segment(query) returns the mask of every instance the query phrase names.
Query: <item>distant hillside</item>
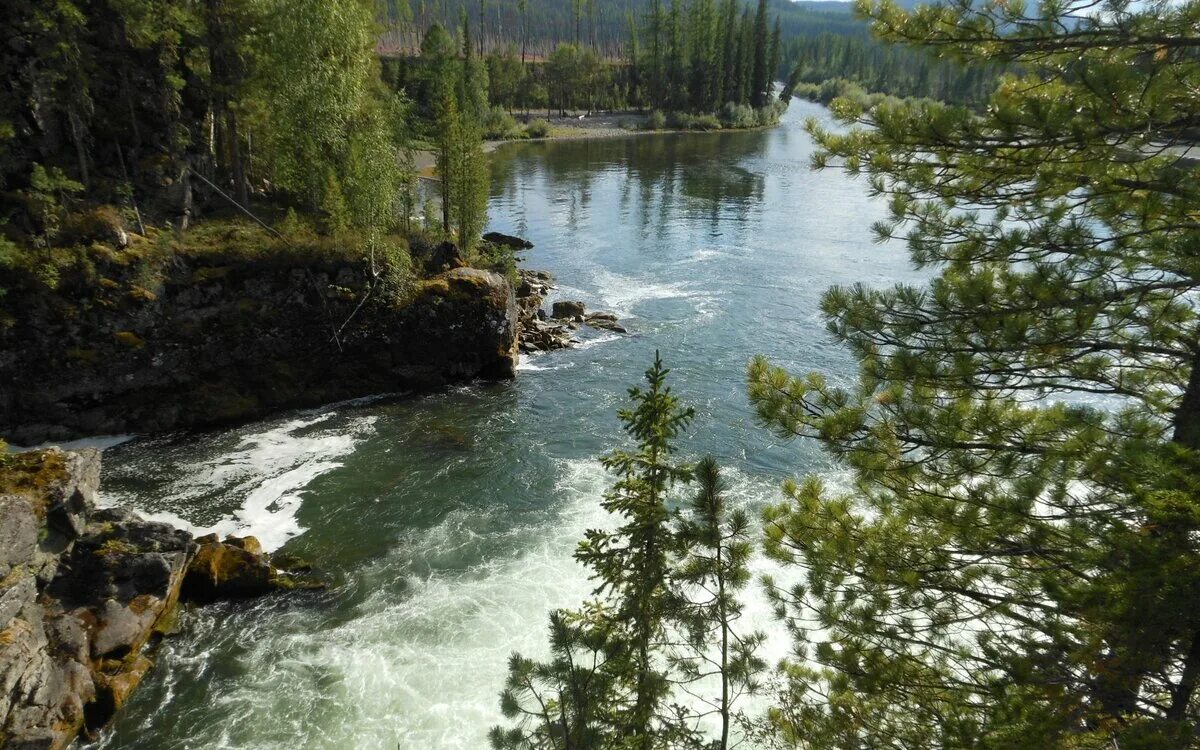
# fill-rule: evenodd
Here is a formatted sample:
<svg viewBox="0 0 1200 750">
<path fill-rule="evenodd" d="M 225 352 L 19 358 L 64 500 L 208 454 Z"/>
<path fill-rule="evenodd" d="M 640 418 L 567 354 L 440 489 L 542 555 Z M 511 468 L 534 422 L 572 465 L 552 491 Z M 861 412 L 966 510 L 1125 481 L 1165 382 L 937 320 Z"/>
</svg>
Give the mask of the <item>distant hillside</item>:
<svg viewBox="0 0 1200 750">
<path fill-rule="evenodd" d="M 623 53 L 629 34 L 630 15 L 638 25 L 654 0 L 527 0 L 525 21 L 528 51 L 535 56 L 547 55 L 557 43 L 573 41 L 578 37 L 585 43 L 593 44 L 607 56 L 616 57 Z M 390 30 L 383 42 L 384 52 L 402 53 L 416 50 L 426 29 L 435 21 L 447 26 L 457 26 L 464 11 L 469 12 L 474 34 L 482 27 L 482 38 L 485 50 L 521 42 L 521 16 L 517 0 L 384 0 L 384 19 Z M 866 26 L 851 15 L 849 2 L 791 2 L 787 0 L 769 0 L 772 13 L 780 18 L 785 38 L 810 37 L 826 33 L 841 34 L 863 34 Z M 748 6 L 755 0 L 742 0 Z M 662 0 L 665 7 L 671 0 Z"/>
</svg>

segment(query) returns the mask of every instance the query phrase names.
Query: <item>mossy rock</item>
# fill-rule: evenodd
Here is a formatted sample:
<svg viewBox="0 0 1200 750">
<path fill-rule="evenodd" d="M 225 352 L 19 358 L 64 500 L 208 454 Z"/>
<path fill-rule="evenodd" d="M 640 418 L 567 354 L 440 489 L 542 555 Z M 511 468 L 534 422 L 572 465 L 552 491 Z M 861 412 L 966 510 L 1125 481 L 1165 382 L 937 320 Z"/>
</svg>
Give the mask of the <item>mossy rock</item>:
<svg viewBox="0 0 1200 750">
<path fill-rule="evenodd" d="M 129 300 L 140 303 L 150 303 L 157 300 L 157 295 L 151 291 L 135 285 L 129 291 L 126 296 Z"/>
<path fill-rule="evenodd" d="M 233 270 L 232 266 L 218 266 L 216 267 L 206 267 L 200 268 L 193 272 L 188 280 L 190 284 L 197 285 L 215 282 L 225 279 Z"/>
<path fill-rule="evenodd" d="M 146 344 L 145 340 L 136 334 L 130 331 L 121 331 L 113 334 L 114 339 L 119 343 L 131 349 L 140 349 L 144 348 Z"/>
<path fill-rule="evenodd" d="M 14 494 L 29 498 L 33 501 L 32 505 L 38 517 L 44 519 L 52 491 L 69 480 L 67 454 L 57 450 L 30 451 L 9 456 L 0 466 L 0 495 Z"/>
<path fill-rule="evenodd" d="M 272 582 L 273 570 L 261 555 L 243 547 L 215 542 L 201 544 L 188 568 L 183 583 L 182 595 L 187 599 L 200 602 L 257 597 L 268 593 L 276 588 Z"/>
</svg>

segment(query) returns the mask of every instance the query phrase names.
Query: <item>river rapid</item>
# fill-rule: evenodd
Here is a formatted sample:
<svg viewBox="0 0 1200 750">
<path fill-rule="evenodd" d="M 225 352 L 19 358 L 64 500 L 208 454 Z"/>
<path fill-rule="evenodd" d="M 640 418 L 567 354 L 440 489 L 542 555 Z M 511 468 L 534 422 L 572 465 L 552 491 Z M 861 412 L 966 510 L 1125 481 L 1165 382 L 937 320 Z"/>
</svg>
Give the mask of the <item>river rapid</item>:
<svg viewBox="0 0 1200 750">
<path fill-rule="evenodd" d="M 377 398 L 286 415 L 233 429 L 127 442 L 105 450 L 104 500 L 200 530 L 257 535 L 268 549 L 282 549 L 313 561 L 334 580 L 324 592 L 184 612 L 179 635 L 164 642 L 153 671 L 97 747 L 107 750 L 485 749 L 486 731 L 501 720 L 497 699 L 511 651 L 544 654 L 548 610 L 578 604 L 592 588 L 571 554 L 586 528 L 610 524 L 597 503 L 610 480 L 596 458 L 624 441 L 616 413 L 658 349 L 672 370 L 673 389 L 698 412 L 695 426 L 679 445 L 687 458 L 713 453 L 725 467 L 733 503 L 756 510 L 778 500 L 781 480 L 809 472 L 838 473 L 814 443 L 784 443 L 755 424 L 745 389 L 745 364 L 758 352 L 795 371 L 820 370 L 836 382 L 852 382 L 854 363 L 827 335 L 819 310 L 820 293 L 831 284 L 885 285 L 918 279 L 899 244 L 872 245 L 869 227 L 886 209 L 866 196 L 866 186 L 836 171 L 810 172 L 811 140 L 802 128 L 805 117 L 827 118 L 820 107 L 796 101 L 780 127 L 760 132 L 647 136 L 507 145 L 495 154 L 490 228 L 531 238 L 524 265 L 556 275 L 555 297 L 618 313 L 630 336 L 591 331 L 577 349 L 524 358 L 515 382 L 466 386 L 415 398 Z M 768 607 L 755 595 L 749 617 L 759 627 L 772 628 Z"/>
</svg>

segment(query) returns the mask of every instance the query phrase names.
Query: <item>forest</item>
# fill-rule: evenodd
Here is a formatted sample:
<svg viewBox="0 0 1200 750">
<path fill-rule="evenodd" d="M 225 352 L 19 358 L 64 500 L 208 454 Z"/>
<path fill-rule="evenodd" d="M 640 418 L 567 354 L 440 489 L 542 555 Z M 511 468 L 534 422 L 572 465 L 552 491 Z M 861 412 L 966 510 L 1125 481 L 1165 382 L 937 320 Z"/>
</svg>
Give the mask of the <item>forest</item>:
<svg viewBox="0 0 1200 750">
<path fill-rule="evenodd" d="M 654 0 L 454 0 L 387 0 L 380 10 L 380 17 L 387 29 L 382 46 L 386 54 L 416 54 L 425 31 L 435 22 L 449 28 L 458 25 L 463 12 L 469 13 L 474 24 L 484 32 L 475 40 L 484 52 L 523 42 L 529 55 L 545 60 L 559 43 L 587 44 L 608 60 L 625 56 L 628 44 L 630 19 L 640 20 L 653 12 Z M 831 2 L 827 10 L 824 3 L 793 3 L 788 0 L 769 0 L 768 9 L 771 16 L 779 18 L 786 37 L 814 36 L 823 33 L 866 33 L 866 26 L 847 12 L 848 5 Z"/>
</svg>

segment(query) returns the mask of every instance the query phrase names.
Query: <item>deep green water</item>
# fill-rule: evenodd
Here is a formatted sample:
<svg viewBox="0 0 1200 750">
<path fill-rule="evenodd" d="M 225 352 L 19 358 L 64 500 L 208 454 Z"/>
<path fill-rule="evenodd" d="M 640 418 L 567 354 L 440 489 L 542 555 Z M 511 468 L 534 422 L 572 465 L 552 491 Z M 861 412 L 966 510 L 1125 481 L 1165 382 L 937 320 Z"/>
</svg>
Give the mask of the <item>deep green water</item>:
<svg viewBox="0 0 1200 750">
<path fill-rule="evenodd" d="M 853 377 L 852 361 L 826 335 L 818 308 L 821 291 L 835 282 L 881 285 L 913 277 L 900 246 L 872 246 L 868 226 L 885 212 L 865 195 L 865 186 L 834 171 L 814 173 L 807 168 L 812 145 L 801 122 L 824 111 L 797 101 L 781 127 L 767 132 L 662 136 L 507 146 L 496 154 L 491 226 L 535 241 L 525 265 L 557 275 L 558 295 L 621 314 L 632 336 L 593 335 L 578 349 L 526 359 L 515 383 L 462 387 L 420 398 L 366 401 L 293 414 L 227 431 L 126 443 L 105 452 L 105 499 L 198 527 L 257 534 L 269 548 L 284 547 L 328 569 L 337 583 L 325 593 L 189 611 L 180 635 L 166 642 L 154 671 L 100 745 L 110 750 L 484 748 L 486 729 L 500 719 L 496 701 L 510 651 L 542 652 L 548 609 L 578 604 L 590 588 L 570 554 L 585 528 L 607 523 L 597 503 L 607 481 L 596 457 L 622 440 L 615 412 L 658 348 L 672 369 L 675 390 L 699 412 L 695 428 L 682 444 L 686 454 L 715 453 L 727 467 L 737 503 L 757 508 L 776 500 L 779 481 L 791 474 L 834 470 L 812 444 L 783 444 L 755 424 L 745 393 L 745 365 L 758 352 L 796 370 L 821 370 L 838 380 Z M 751 616 L 769 628 L 767 609 L 755 601 Z"/>
</svg>

